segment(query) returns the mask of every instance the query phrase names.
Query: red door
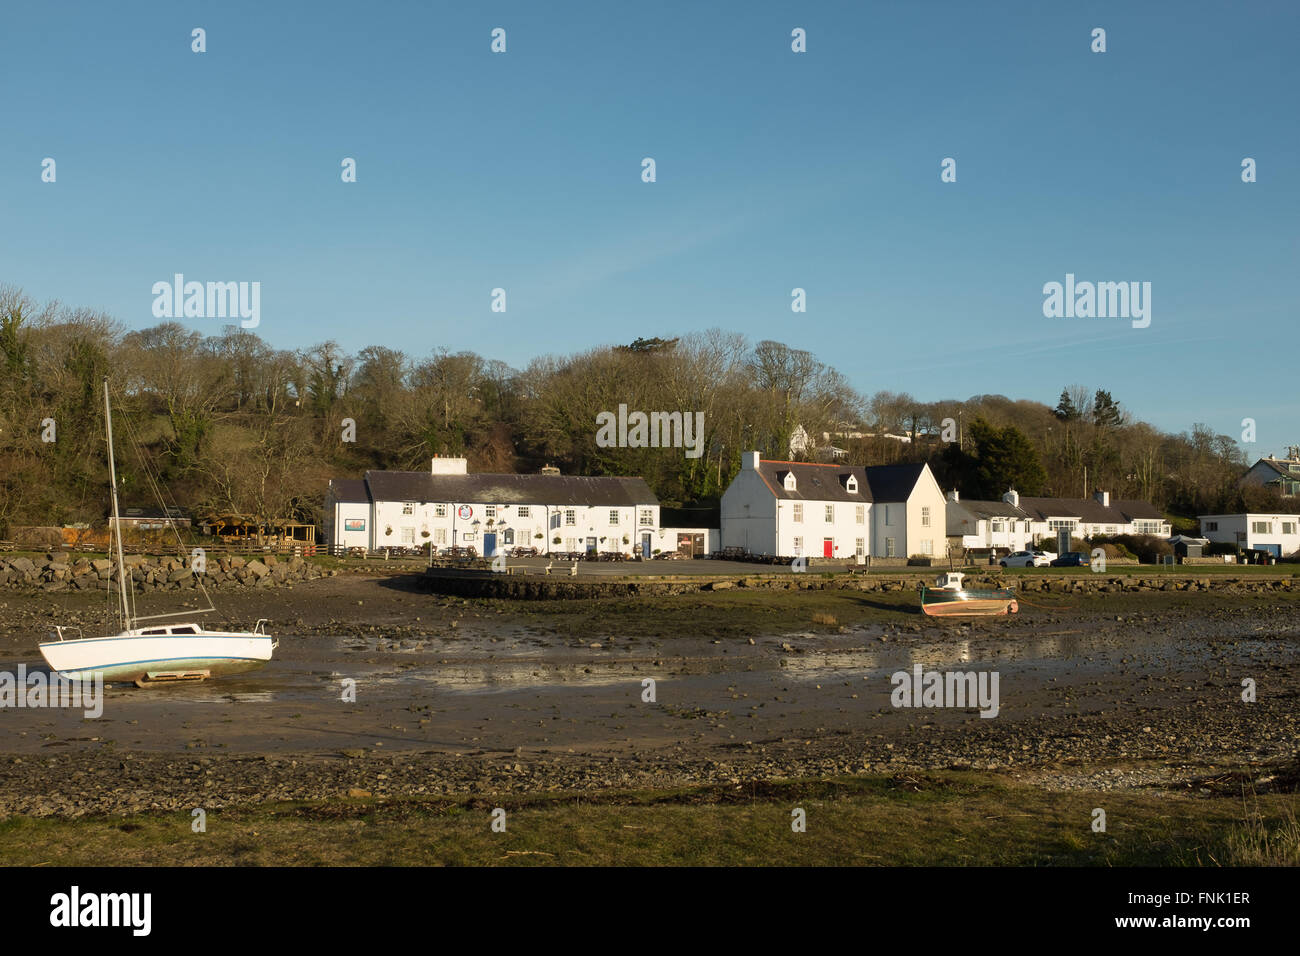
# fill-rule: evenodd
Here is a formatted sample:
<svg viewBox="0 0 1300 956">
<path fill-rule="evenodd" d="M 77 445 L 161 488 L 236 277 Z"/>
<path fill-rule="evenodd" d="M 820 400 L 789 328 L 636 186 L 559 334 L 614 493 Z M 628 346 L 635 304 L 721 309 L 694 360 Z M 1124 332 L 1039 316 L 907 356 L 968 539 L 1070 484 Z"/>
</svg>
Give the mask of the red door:
<svg viewBox="0 0 1300 956">
<path fill-rule="evenodd" d="M 827 558 L 833 558 L 833 538 L 824 538 L 824 552 L 823 556 Z"/>
</svg>

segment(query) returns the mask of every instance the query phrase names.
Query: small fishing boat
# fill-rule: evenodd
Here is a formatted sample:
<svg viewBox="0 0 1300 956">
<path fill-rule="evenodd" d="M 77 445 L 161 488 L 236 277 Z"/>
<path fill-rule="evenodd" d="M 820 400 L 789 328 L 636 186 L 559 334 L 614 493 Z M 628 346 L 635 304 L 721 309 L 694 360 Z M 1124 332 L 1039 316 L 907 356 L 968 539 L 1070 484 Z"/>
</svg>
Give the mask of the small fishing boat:
<svg viewBox="0 0 1300 956">
<path fill-rule="evenodd" d="M 141 621 L 188 616 L 215 610 L 202 584 L 196 580 L 196 585 L 208 600 L 208 609 L 147 616 L 136 616 L 130 581 L 125 565 L 117 491 L 111 412 L 107 379 L 104 389 L 110 481 L 112 489 L 113 539 L 118 583 L 119 633 L 102 637 L 83 637 L 78 627 L 55 627 L 54 640 L 37 645 L 50 668 L 69 679 L 83 679 L 101 675 L 105 682 L 133 682 L 142 687 L 155 683 L 198 680 L 255 669 L 269 661 L 279 642 L 264 632 L 265 620 L 259 620 L 252 631 L 207 630 L 192 621 L 141 627 Z"/>
<path fill-rule="evenodd" d="M 1013 590 L 1008 588 L 996 589 L 968 589 L 963 584 L 963 574 L 959 572 L 947 572 L 939 576 L 935 587 L 920 586 L 922 612 L 931 616 L 995 616 L 1018 612 L 1018 604 Z"/>
</svg>

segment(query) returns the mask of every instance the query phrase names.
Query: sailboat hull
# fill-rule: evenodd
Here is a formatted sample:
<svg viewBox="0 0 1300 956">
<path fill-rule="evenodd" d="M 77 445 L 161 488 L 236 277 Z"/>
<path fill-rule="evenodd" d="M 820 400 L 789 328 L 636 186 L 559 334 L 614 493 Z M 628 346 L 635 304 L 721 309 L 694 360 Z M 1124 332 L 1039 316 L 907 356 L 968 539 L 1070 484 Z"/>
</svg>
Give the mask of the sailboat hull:
<svg viewBox="0 0 1300 956">
<path fill-rule="evenodd" d="M 272 637 L 254 633 L 213 631 L 196 634 L 146 635 L 128 632 L 114 636 L 40 643 L 39 649 L 50 668 L 69 678 L 86 678 L 100 672 L 106 682 L 129 682 L 154 680 L 158 675 L 185 673 L 207 676 L 221 676 L 246 672 L 260 667 L 270 660 L 276 644 Z"/>
</svg>

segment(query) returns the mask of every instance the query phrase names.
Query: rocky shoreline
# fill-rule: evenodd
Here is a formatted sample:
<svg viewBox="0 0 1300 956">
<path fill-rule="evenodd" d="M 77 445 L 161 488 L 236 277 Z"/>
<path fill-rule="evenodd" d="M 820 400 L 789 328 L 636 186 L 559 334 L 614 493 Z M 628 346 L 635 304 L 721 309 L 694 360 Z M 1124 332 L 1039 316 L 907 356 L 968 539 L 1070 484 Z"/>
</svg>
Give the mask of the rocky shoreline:
<svg viewBox="0 0 1300 956">
<path fill-rule="evenodd" d="M 978 721 L 961 730 L 924 728 L 886 739 L 829 737 L 740 742 L 702 755 L 678 749 L 663 753 L 589 754 L 537 751 L 383 753 L 370 747 L 313 753 L 261 755 L 85 751 L 74 754 L 0 757 L 0 820 L 11 815 L 77 817 L 88 815 L 242 807 L 283 801 L 596 792 L 613 790 L 666 789 L 792 779 L 950 770 L 991 771 L 1055 790 L 1164 787 L 1208 795 L 1240 794 L 1243 784 L 1258 792 L 1294 792 L 1300 782 L 1297 715 L 1291 701 L 1280 700 L 1255 706 L 1244 718 L 1205 703 L 1158 714 L 1049 716 L 1002 725 Z"/>
</svg>

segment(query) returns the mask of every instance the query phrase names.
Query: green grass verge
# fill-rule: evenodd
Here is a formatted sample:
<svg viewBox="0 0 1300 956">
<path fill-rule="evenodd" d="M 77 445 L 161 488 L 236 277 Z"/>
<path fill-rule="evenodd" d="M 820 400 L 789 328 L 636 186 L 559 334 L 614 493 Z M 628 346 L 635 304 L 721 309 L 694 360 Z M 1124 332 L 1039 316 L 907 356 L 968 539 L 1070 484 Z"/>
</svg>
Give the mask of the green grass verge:
<svg viewBox="0 0 1300 956">
<path fill-rule="evenodd" d="M 210 811 L 204 833 L 194 833 L 189 813 L 156 813 L 71 820 L 12 818 L 0 824 L 0 857 L 6 865 L 945 865 L 1123 865 L 1160 866 L 1300 864 L 1295 793 L 1249 797 L 1197 796 L 1156 790 L 1052 793 L 973 771 L 703 787 L 685 790 L 604 794 L 595 799 L 561 795 L 382 801 L 356 799 Z M 506 832 L 492 832 L 492 811 L 497 805 L 506 809 Z M 1092 831 L 1093 809 L 1106 810 L 1106 833 Z M 793 809 L 806 811 L 806 832 L 792 832 Z"/>
</svg>

